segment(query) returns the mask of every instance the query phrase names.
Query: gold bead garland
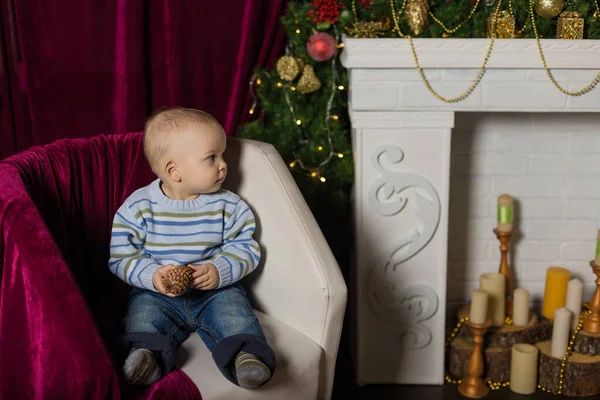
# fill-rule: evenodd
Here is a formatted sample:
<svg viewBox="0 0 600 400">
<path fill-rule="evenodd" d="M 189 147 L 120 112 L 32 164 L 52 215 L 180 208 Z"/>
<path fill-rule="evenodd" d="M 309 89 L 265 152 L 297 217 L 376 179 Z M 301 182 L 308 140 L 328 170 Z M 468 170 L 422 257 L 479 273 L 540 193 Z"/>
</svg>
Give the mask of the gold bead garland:
<svg viewBox="0 0 600 400">
<path fill-rule="evenodd" d="M 479 73 L 465 92 L 458 96 L 449 98 L 441 96 L 434 90 L 422 71 L 411 36 L 403 34 L 399 26 L 399 19 L 398 14 L 400 14 L 407 4 L 407 0 L 404 0 L 400 12 L 396 13 L 394 0 L 390 0 L 391 14 L 395 25 L 394 29 L 400 37 L 408 39 L 416 66 L 417 70 L 427 89 L 438 99 L 447 103 L 453 103 L 461 101 L 469 96 L 482 79 L 484 71 L 491 54 L 494 40 L 494 36 L 492 36 L 489 47 L 485 56 L 484 61 L 479 70 Z M 569 91 L 562 88 L 554 78 L 548 67 L 542 50 L 534 13 L 533 0 L 530 0 L 530 7 L 528 15 L 532 23 L 539 53 L 545 71 L 550 80 L 558 90 L 567 95 L 572 96 L 578 96 L 586 93 L 592 90 L 600 81 L 600 73 L 593 79 L 591 83 L 582 89 L 577 91 Z M 502 0 L 499 0 L 494 13 L 494 19 L 496 19 L 499 11 L 500 5 Z M 596 0 L 595 1 L 597 8 L 594 16 L 600 16 L 600 9 Z M 527 22 L 517 34 L 518 35 L 526 28 Z M 509 1 L 509 5 L 512 12 L 512 6 Z"/>
<path fill-rule="evenodd" d="M 414 44 L 410 35 L 404 35 L 400 29 L 399 24 L 399 15 L 405 10 L 408 0 L 404 0 L 400 9 L 397 13 L 395 7 L 394 0 L 390 0 L 390 7 L 393 20 L 395 26 L 393 30 L 397 32 L 400 37 L 408 39 L 416 66 L 417 70 L 427 89 L 437 98 L 442 101 L 449 103 L 459 102 L 469 96 L 482 79 L 484 71 L 491 54 L 495 35 L 491 35 L 491 41 L 482 65 L 477 76 L 465 92 L 458 96 L 449 98 L 442 96 L 435 91 L 424 74 L 420 65 Z M 589 85 L 578 91 L 569 91 L 564 89 L 557 83 L 549 69 L 542 51 L 534 15 L 533 0 L 530 0 L 530 5 L 528 14 L 526 21 L 521 29 L 513 34 L 512 37 L 519 37 L 526 28 L 530 18 L 532 23 L 536 37 L 540 57 L 544 68 L 547 75 L 556 88 L 563 93 L 570 96 L 579 96 L 592 90 L 600 80 L 600 73 L 595 77 Z M 429 16 L 444 30 L 443 37 L 448 37 L 462 27 L 472 16 L 476 10 L 480 0 L 477 0 L 470 12 L 466 20 L 458 24 L 455 28 L 449 29 L 429 10 Z M 500 6 L 501 0 L 499 0 L 496 8 L 492 16 L 492 25 L 496 23 Z M 351 4 L 355 22 L 358 23 L 358 17 L 356 9 L 356 0 L 352 0 Z M 600 17 L 600 8 L 598 5 L 598 0 L 595 0 L 596 10 L 593 16 L 596 18 Z M 509 0 L 510 15 L 514 17 L 514 13 L 512 0 Z"/>
<path fill-rule="evenodd" d="M 541 45 L 540 38 L 537 30 L 537 26 L 535 20 L 535 16 L 533 11 L 534 7 L 534 0 L 529 0 L 530 6 L 530 15 L 536 39 L 539 54 L 542 61 L 542 64 L 545 71 L 550 80 L 558 90 L 567 95 L 572 96 L 577 96 L 582 95 L 592 90 L 600 81 L 600 72 L 593 78 L 590 84 L 583 88 L 579 90 L 575 91 L 569 91 L 563 88 L 555 79 L 553 75 L 548 67 Z"/>
<path fill-rule="evenodd" d="M 400 28 L 398 15 L 396 14 L 394 0 L 390 0 L 391 13 L 395 26 L 395 30 L 400 37 L 408 39 L 411 49 L 414 61 L 418 72 L 427 89 L 438 99 L 447 103 L 455 103 L 461 101 L 470 95 L 482 79 L 487 64 L 491 55 L 492 50 L 495 37 L 495 34 L 492 35 L 488 49 L 484 58 L 483 64 L 480 68 L 476 77 L 465 91 L 458 96 L 449 98 L 442 96 L 435 91 L 426 77 L 420 65 L 414 44 L 411 36 L 403 34 Z M 494 21 L 498 14 L 502 1 L 503 0 L 498 0 L 498 3 L 495 9 L 494 16 Z M 402 10 L 405 7 L 407 0 L 403 0 Z"/>
<path fill-rule="evenodd" d="M 525 17 L 525 22 L 523 26 L 519 31 L 515 32 L 515 33 L 514 37 L 518 37 L 523 33 L 527 26 L 529 19 L 529 15 L 527 15 L 526 19 Z M 513 0 L 509 0 L 509 6 L 510 14 L 514 17 L 516 18 L 515 15 L 513 8 Z"/>
<path fill-rule="evenodd" d="M 451 29 L 446 27 L 444 23 L 440 20 L 429 10 L 429 16 L 444 30 L 447 35 L 451 35 L 457 31 L 466 23 L 470 20 L 476 11 L 481 0 L 476 0 L 476 2 L 471 9 L 469 14 L 465 20 L 459 23 L 455 27 Z"/>
</svg>

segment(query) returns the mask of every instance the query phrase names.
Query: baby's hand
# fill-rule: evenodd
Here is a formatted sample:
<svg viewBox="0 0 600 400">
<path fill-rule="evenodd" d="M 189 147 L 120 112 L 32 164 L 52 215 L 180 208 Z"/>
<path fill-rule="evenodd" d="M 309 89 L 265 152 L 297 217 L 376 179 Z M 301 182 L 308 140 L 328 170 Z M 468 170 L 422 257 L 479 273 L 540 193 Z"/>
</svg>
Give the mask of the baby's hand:
<svg viewBox="0 0 600 400">
<path fill-rule="evenodd" d="M 219 283 L 219 274 L 217 268 L 212 264 L 203 264 L 199 266 L 187 265 L 195 270 L 193 274 L 194 279 L 193 283 L 191 287 L 198 290 L 208 290 L 213 289 L 217 287 Z"/>
<path fill-rule="evenodd" d="M 152 278 L 152 282 L 155 288 L 161 293 L 167 296 L 172 297 L 176 297 L 176 295 L 168 292 L 164 286 L 163 281 L 163 276 L 172 269 L 175 268 L 175 265 L 169 264 L 170 265 L 165 265 L 158 268 L 154 273 Z"/>
</svg>

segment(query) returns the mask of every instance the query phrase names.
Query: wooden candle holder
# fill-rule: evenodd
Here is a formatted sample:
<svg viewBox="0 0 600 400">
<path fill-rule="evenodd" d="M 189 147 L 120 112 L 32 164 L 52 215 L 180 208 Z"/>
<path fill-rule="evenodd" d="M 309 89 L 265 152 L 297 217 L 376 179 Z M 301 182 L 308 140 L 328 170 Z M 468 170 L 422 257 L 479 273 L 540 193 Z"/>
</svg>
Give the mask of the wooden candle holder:
<svg viewBox="0 0 600 400">
<path fill-rule="evenodd" d="M 590 314 L 586 316 L 583 322 L 583 330 L 587 332 L 596 334 L 600 333 L 600 266 L 596 265 L 594 260 L 589 262 L 593 272 L 597 277 L 595 281 L 596 285 L 596 288 L 590 302 Z"/>
<path fill-rule="evenodd" d="M 507 232 L 499 231 L 496 227 L 493 231 L 500 242 L 501 260 L 500 259 L 499 273 L 503 274 L 506 278 L 505 289 L 505 299 L 506 315 L 512 318 L 512 279 L 510 267 L 508 261 L 508 252 L 510 249 L 510 244 L 514 231 Z"/>
<path fill-rule="evenodd" d="M 474 347 L 468 363 L 467 374 L 463 379 L 458 388 L 459 393 L 466 397 L 473 398 L 481 398 L 489 394 L 490 390 L 489 386 L 484 382 L 482 378 L 484 371 L 483 349 L 484 335 L 487 330 L 492 324 L 492 320 L 488 320 L 482 324 L 475 324 L 469 321 L 468 324 L 472 330 Z"/>
</svg>

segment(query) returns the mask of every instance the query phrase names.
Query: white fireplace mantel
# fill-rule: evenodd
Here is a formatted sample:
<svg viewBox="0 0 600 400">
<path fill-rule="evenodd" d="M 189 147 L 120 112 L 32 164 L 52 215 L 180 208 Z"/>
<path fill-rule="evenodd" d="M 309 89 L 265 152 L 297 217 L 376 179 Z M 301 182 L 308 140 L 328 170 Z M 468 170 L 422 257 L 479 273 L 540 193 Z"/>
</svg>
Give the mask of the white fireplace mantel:
<svg viewBox="0 0 600 400">
<path fill-rule="evenodd" d="M 404 39 L 345 39 L 341 61 L 349 71 L 349 105 L 356 170 L 354 205 L 356 225 L 356 247 L 354 285 L 356 300 L 356 355 L 357 379 L 360 384 L 377 383 L 438 384 L 444 382 L 444 350 L 448 239 L 450 147 L 455 112 L 465 111 L 508 112 L 600 112 L 600 87 L 582 96 L 572 97 L 561 93 L 549 80 L 543 68 L 535 39 L 499 39 L 495 41 L 492 54 L 482 80 L 469 97 L 458 103 L 446 103 L 436 98 L 427 90 L 416 69 L 408 41 Z M 415 47 L 422 67 L 434 90 L 446 97 L 454 97 L 465 91 L 477 74 L 490 42 L 486 39 L 414 39 Z M 541 40 L 547 62 L 558 82 L 567 90 L 578 90 L 587 85 L 600 70 L 600 40 Z"/>
</svg>

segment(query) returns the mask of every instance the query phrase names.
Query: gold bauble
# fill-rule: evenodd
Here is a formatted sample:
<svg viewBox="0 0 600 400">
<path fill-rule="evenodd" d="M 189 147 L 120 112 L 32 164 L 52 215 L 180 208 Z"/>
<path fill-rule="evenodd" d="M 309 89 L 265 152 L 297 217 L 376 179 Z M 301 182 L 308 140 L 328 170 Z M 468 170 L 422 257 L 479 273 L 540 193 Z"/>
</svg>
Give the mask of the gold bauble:
<svg viewBox="0 0 600 400">
<path fill-rule="evenodd" d="M 281 79 L 287 81 L 291 81 L 295 79 L 299 72 L 299 66 L 296 59 L 290 56 L 283 56 L 276 62 L 276 68 L 277 72 Z"/>
<path fill-rule="evenodd" d="M 536 13 L 541 17 L 546 18 L 553 18 L 559 15 L 563 9 L 565 4 L 565 0 L 538 0 L 535 6 Z"/>
<path fill-rule="evenodd" d="M 418 36 L 424 29 L 427 23 L 428 16 L 429 10 L 429 0 L 407 0 L 407 4 L 405 10 L 405 16 L 407 20 L 409 26 L 411 30 L 414 34 Z"/>
<path fill-rule="evenodd" d="M 297 84 L 297 90 L 303 94 L 311 93 L 317 91 L 321 87 L 321 83 L 316 75 L 312 66 L 310 65 L 306 65 L 300 78 Z"/>
</svg>

